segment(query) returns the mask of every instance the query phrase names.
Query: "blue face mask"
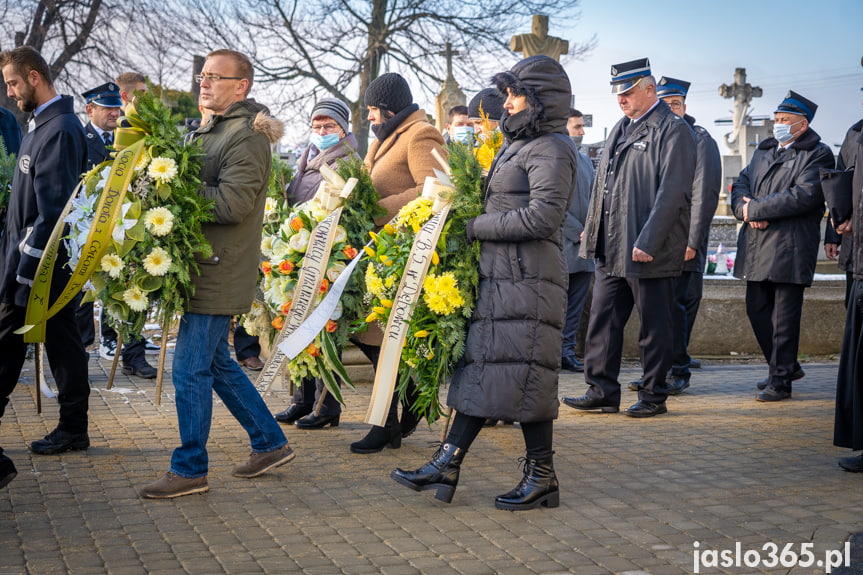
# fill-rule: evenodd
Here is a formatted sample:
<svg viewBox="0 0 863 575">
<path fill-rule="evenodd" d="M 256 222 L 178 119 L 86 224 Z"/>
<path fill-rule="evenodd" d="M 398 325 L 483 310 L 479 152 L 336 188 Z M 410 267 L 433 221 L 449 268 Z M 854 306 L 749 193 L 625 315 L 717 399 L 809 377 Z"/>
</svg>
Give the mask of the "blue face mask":
<svg viewBox="0 0 863 575">
<path fill-rule="evenodd" d="M 792 131 L 792 127 L 802 122 L 802 120 L 791 124 L 784 124 L 774 123 L 773 128 L 773 133 L 774 137 L 779 143 L 783 144 L 789 141 L 793 138 Z"/>
<path fill-rule="evenodd" d="M 465 145 L 473 145 L 474 141 L 474 128 L 470 126 L 457 126 L 453 128 L 453 140 Z"/>
<path fill-rule="evenodd" d="M 340 138 L 339 134 L 328 134 L 322 136 L 315 132 L 311 132 L 310 141 L 318 150 L 323 151 L 331 147 L 339 142 Z"/>
</svg>

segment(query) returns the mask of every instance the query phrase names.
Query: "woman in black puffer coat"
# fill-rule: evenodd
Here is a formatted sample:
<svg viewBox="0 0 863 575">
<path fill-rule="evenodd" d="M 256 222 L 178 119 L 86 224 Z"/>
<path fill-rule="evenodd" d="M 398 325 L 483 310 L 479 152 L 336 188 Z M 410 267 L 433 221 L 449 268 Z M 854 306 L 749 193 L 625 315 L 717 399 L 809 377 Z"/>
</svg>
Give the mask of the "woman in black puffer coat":
<svg viewBox="0 0 863 575">
<path fill-rule="evenodd" d="M 558 505 L 558 486 L 552 462 L 552 429 L 558 413 L 558 377 L 568 274 L 562 247 L 562 225 L 576 178 L 577 153 L 565 130 L 571 95 L 570 82 L 562 66 L 550 57 L 536 56 L 521 61 L 509 71 L 495 75 L 491 80 L 506 99 L 501 125 L 506 141 L 492 165 L 486 184 L 483 213 L 468 224 L 468 236 L 481 242 L 479 295 L 468 333 L 466 351 L 453 376 L 446 403 L 457 412 L 447 439 L 427 464 L 414 471 L 394 470 L 391 477 L 414 490 L 436 489 L 437 498 L 449 502 L 455 490 L 461 461 L 487 418 L 521 422 L 527 451 L 524 477 L 515 489 L 495 499 L 496 508 L 515 510 Z"/>
</svg>

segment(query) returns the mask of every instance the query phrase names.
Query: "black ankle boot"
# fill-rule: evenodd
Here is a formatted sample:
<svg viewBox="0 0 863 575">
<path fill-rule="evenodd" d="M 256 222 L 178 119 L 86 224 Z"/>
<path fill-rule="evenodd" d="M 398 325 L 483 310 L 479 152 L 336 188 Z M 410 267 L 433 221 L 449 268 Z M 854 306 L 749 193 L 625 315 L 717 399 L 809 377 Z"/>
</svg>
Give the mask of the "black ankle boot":
<svg viewBox="0 0 863 575">
<path fill-rule="evenodd" d="M 362 440 L 355 442 L 350 445 L 350 451 L 354 453 L 363 454 L 377 453 L 388 447 L 395 449 L 400 448 L 402 436 L 401 429 L 399 425 L 385 427 L 373 426 Z"/>
<path fill-rule="evenodd" d="M 542 460 L 532 459 L 525 460 L 523 478 L 515 488 L 508 493 L 498 496 L 495 500 L 495 508 L 512 511 L 533 509 L 542 505 L 551 508 L 559 506 L 559 485 L 553 466 L 553 458 L 550 456 Z"/>
<path fill-rule="evenodd" d="M 458 482 L 460 466 L 467 451 L 446 442 L 438 449 L 429 462 L 418 469 L 413 471 L 407 471 L 397 468 L 391 474 L 391 479 L 416 491 L 436 490 L 436 498 L 447 503 L 451 502 Z"/>
</svg>

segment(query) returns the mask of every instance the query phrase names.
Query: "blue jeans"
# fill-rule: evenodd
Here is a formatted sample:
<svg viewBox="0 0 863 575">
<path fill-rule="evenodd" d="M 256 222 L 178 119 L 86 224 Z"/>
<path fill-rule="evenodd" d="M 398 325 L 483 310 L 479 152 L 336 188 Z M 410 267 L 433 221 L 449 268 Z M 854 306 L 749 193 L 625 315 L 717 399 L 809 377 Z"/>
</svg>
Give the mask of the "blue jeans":
<svg viewBox="0 0 863 575">
<path fill-rule="evenodd" d="M 189 478 L 205 476 L 208 470 L 208 457 L 206 447 L 211 424 L 214 390 L 249 435 L 253 452 L 268 452 L 288 444 L 284 434 L 255 387 L 229 353 L 228 336 L 231 317 L 187 313 L 182 318 L 176 343 L 172 374 L 176 397 L 176 405 L 181 443 L 173 452 L 170 471 L 178 476 Z"/>
</svg>

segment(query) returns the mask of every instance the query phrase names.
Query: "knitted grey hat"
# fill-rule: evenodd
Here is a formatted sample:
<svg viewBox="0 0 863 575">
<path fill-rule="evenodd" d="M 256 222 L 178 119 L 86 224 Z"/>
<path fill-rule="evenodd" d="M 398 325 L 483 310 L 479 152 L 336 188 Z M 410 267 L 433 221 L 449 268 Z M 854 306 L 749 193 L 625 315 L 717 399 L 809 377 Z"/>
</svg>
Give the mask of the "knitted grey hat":
<svg viewBox="0 0 863 575">
<path fill-rule="evenodd" d="M 346 134 L 350 132 L 350 111 L 348 106 L 341 100 L 334 98 L 322 98 L 316 104 L 311 113 L 310 119 L 314 120 L 315 117 L 324 116 L 329 117 L 336 121 Z"/>
</svg>

